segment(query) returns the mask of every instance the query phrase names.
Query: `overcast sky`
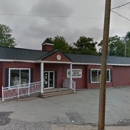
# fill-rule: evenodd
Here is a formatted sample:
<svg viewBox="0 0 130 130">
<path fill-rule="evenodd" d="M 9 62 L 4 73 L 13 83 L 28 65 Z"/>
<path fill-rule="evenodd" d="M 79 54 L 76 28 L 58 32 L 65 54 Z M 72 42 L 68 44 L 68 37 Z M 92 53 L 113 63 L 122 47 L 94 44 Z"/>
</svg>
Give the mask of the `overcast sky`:
<svg viewBox="0 0 130 130">
<path fill-rule="evenodd" d="M 105 0 L 0 0 L 0 24 L 4 24 L 9 26 L 13 31 L 13 35 L 16 39 L 17 47 L 24 48 L 37 49 L 41 49 L 41 43 L 48 37 L 53 37 L 57 35 L 64 36 L 69 43 L 75 42 L 79 37 L 80 36 L 92 37 L 96 41 L 100 41 L 102 38 L 103 26 L 104 18 Z M 127 31 L 130 31 L 130 21 L 128 21 L 112 13 L 111 14 L 111 21 L 110 36 L 116 35 L 123 36 L 125 35 Z M 116 9 L 115 11 L 129 18 L 130 18 L 130 4 L 128 5 L 123 7 L 119 9 Z M 129 1 L 127 0 L 112 0 L 112 7 L 114 7 L 125 3 Z M 35 17 L 31 16 L 21 16 L 24 15 L 36 15 Z M 16 15 L 1 15 L 3 14 L 18 14 Z M 57 16 L 59 17 L 54 17 Z M 62 17 L 65 16 L 67 17 Z"/>
</svg>

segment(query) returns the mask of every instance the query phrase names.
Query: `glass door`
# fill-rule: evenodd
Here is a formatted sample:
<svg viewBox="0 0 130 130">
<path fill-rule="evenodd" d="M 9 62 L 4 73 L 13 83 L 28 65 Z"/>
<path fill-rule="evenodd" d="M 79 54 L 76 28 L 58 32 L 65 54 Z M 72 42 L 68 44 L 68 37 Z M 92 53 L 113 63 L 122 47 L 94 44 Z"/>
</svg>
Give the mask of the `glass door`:
<svg viewBox="0 0 130 130">
<path fill-rule="evenodd" d="M 52 88 L 54 88 L 54 72 L 50 72 L 49 75 L 49 86 Z"/>
<path fill-rule="evenodd" d="M 44 88 L 54 88 L 55 87 L 54 83 L 55 84 L 54 80 L 55 82 L 54 72 L 52 71 L 46 71 L 48 72 L 44 72 Z"/>
<path fill-rule="evenodd" d="M 49 85 L 48 80 L 48 72 L 44 72 L 44 88 L 48 88 Z"/>
</svg>

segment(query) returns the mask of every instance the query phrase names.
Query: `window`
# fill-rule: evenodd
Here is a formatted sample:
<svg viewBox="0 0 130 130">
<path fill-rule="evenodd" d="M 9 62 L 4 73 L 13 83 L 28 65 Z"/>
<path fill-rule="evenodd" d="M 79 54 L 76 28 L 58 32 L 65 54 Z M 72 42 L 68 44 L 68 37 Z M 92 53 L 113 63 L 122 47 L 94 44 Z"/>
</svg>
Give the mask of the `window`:
<svg viewBox="0 0 130 130">
<path fill-rule="evenodd" d="M 26 84 L 30 83 L 30 69 L 9 69 L 10 73 L 9 74 L 9 85 L 11 86 L 15 86 L 19 84 Z"/>
<path fill-rule="evenodd" d="M 99 69 L 91 69 L 90 72 L 90 82 L 93 83 L 99 83 L 101 79 L 100 75 L 101 77 L 101 70 Z M 111 81 L 111 77 L 110 70 L 109 68 L 107 71 L 107 76 L 106 81 L 109 82 Z"/>
</svg>

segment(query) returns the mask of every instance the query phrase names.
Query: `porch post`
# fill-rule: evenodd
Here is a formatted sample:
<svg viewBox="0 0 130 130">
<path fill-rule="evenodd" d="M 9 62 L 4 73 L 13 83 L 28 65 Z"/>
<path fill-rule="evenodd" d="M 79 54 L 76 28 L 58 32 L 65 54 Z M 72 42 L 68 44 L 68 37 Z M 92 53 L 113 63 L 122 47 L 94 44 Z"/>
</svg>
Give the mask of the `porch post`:
<svg viewBox="0 0 130 130">
<path fill-rule="evenodd" d="M 41 94 L 45 93 L 44 92 L 44 62 L 41 62 Z"/>
<path fill-rule="evenodd" d="M 70 65 L 70 89 L 72 89 L 72 62 Z"/>
</svg>

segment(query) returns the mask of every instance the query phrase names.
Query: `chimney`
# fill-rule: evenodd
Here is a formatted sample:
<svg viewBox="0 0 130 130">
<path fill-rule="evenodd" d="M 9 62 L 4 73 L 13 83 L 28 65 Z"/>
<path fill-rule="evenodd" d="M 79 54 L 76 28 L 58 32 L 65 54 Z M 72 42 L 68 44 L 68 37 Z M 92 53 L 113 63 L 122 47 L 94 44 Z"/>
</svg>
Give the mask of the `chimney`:
<svg viewBox="0 0 130 130">
<path fill-rule="evenodd" d="M 53 45 L 52 41 L 48 38 L 42 43 L 42 51 L 49 51 L 47 52 L 53 51 Z"/>
</svg>

